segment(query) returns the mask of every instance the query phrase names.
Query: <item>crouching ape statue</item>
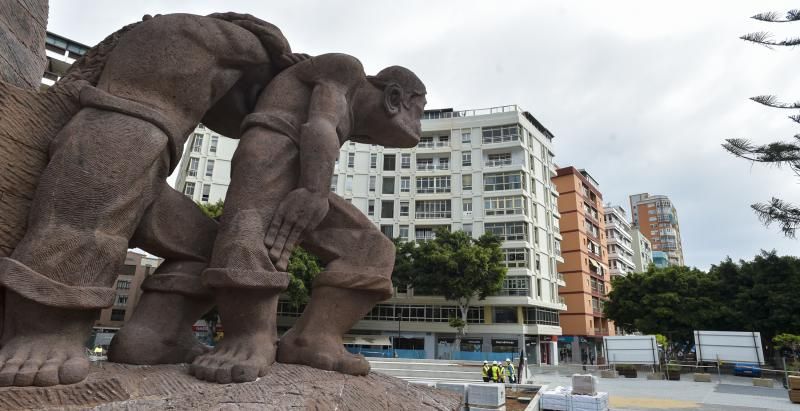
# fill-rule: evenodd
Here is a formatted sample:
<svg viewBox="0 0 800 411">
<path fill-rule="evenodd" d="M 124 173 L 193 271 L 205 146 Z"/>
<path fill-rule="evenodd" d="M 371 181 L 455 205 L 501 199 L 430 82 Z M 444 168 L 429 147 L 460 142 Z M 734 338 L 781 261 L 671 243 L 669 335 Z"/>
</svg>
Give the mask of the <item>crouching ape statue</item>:
<svg viewBox="0 0 800 411">
<path fill-rule="evenodd" d="M 186 137 L 200 121 L 225 136 L 238 137 L 241 121 L 253 108 L 260 92 L 276 73 L 305 57 L 292 54 L 287 41 L 276 27 L 248 15 L 227 13 L 206 16 L 179 14 L 150 17 L 127 28 L 79 61 L 63 81 L 87 81 L 80 94 L 81 109 L 51 141 L 49 159 L 32 202 L 27 232 L 10 256 L 0 259 L 0 283 L 5 289 L 5 321 L 0 342 L 0 386 L 44 386 L 79 382 L 87 376 L 89 365 L 83 349 L 99 309 L 113 305 L 115 277 L 129 247 L 138 247 L 167 259 L 142 286 L 145 292 L 131 321 L 115 336 L 110 353 L 110 360 L 140 364 L 188 362 L 204 350 L 191 334 L 191 324 L 213 305 L 212 295 L 199 279 L 210 257 L 217 226 L 187 198 L 164 182 L 179 161 Z M 290 155 L 278 146 L 264 150 L 285 162 Z M 233 327 L 235 313 L 226 315 Z"/>
<path fill-rule="evenodd" d="M 327 54 L 305 60 L 279 73 L 260 96 L 253 113 L 244 120 L 240 142 L 232 161 L 231 182 L 210 265 L 202 279 L 213 291 L 225 329 L 225 338 L 209 353 L 196 357 L 191 372 L 199 378 L 220 383 L 251 381 L 264 374 L 277 357 L 278 362 L 301 364 L 360 376 L 369 373 L 369 363 L 361 356 L 350 355 L 343 346 L 342 336 L 378 302 L 392 295 L 391 275 L 395 252 L 393 244 L 356 207 L 330 191 L 331 174 L 341 146 L 348 140 L 387 147 L 408 148 L 419 143 L 426 91 L 423 83 L 408 69 L 395 66 L 384 69 L 375 76 L 366 76 L 360 61 L 346 54 Z M 315 279 L 309 304 L 293 328 L 278 340 L 275 320 L 279 294 L 288 286 L 287 262 L 292 249 L 299 244 L 322 259 L 326 269 Z"/>
</svg>

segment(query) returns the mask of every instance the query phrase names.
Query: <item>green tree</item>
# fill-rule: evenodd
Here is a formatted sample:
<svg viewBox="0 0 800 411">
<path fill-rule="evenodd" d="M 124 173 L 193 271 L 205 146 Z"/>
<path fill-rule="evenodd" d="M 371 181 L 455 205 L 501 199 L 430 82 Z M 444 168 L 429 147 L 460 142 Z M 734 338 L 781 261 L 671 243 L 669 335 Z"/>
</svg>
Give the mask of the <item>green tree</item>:
<svg viewBox="0 0 800 411">
<path fill-rule="evenodd" d="M 197 206 L 209 217 L 218 221 L 221 216 L 223 212 L 224 206 L 224 200 L 219 200 L 215 203 L 208 203 L 196 202 Z"/>
<path fill-rule="evenodd" d="M 485 234 L 476 240 L 463 231 L 451 232 L 446 229 L 437 229 L 435 239 L 422 242 L 416 246 L 412 243 L 397 243 L 398 254 L 394 273 L 399 277 L 395 279 L 397 284 L 413 287 L 416 292 L 422 290 L 433 295 L 440 295 L 457 304 L 460 317 L 452 317 L 448 323 L 457 330 L 455 345 L 460 347 L 460 340 L 466 334 L 468 310 L 472 304 L 500 291 L 507 269 L 504 265 L 500 239 L 490 234 Z"/>
<path fill-rule="evenodd" d="M 764 163 L 780 166 L 788 166 L 796 175 L 800 176 L 800 134 L 796 134 L 790 142 L 774 142 L 766 144 L 756 144 L 747 139 L 741 138 L 727 139 L 723 146 L 727 151 L 736 156 L 753 162 Z M 774 197 L 767 203 L 756 203 L 751 206 L 763 223 L 768 226 L 773 223 L 777 223 L 784 234 L 789 237 L 794 237 L 800 225 L 800 207 Z M 789 38 L 778 41 L 773 40 L 769 32 L 762 31 L 744 35 L 739 38 L 771 48 L 785 46 L 791 47 L 800 45 L 800 37 Z M 751 17 L 760 21 L 774 23 L 784 23 L 800 21 L 800 8 L 788 12 L 783 16 L 776 12 L 761 13 Z M 772 108 L 795 110 L 800 109 L 800 102 L 787 103 L 780 101 L 775 95 L 762 95 L 750 98 L 751 100 Z M 788 117 L 796 123 L 800 123 L 800 115 L 794 114 Z"/>
</svg>

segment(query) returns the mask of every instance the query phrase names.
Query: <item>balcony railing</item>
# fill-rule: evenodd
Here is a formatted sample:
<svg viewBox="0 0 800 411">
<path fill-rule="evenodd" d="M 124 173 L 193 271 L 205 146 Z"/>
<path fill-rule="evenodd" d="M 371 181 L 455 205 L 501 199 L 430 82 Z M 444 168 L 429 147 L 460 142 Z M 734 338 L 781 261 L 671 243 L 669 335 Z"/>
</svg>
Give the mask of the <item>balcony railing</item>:
<svg viewBox="0 0 800 411">
<path fill-rule="evenodd" d="M 508 105 L 504 106 L 499 106 L 487 108 L 446 112 L 432 111 L 424 113 L 424 119 L 458 118 L 499 113 L 522 111 L 515 105 Z"/>
<path fill-rule="evenodd" d="M 509 166 L 513 164 L 511 160 L 507 159 L 508 160 L 487 160 L 485 163 L 485 167 L 489 168 L 494 167 L 500 167 Z"/>
<path fill-rule="evenodd" d="M 447 147 L 451 146 L 449 141 L 424 141 L 426 142 L 422 142 L 418 143 L 417 148 L 440 148 Z"/>
<path fill-rule="evenodd" d="M 417 163 L 416 168 L 417 171 L 422 171 L 445 170 L 449 170 L 449 163 L 442 164 L 442 163 L 438 164 L 424 163 Z"/>
<path fill-rule="evenodd" d="M 417 211 L 419 212 L 415 212 L 415 218 L 420 219 L 450 219 L 452 214 L 451 211 L 430 211 L 426 212 L 422 211 Z"/>
<path fill-rule="evenodd" d="M 483 144 L 497 144 L 507 142 L 515 141 L 519 141 L 519 134 L 507 134 L 509 135 L 494 136 L 488 137 L 484 136 L 482 139 Z"/>
</svg>

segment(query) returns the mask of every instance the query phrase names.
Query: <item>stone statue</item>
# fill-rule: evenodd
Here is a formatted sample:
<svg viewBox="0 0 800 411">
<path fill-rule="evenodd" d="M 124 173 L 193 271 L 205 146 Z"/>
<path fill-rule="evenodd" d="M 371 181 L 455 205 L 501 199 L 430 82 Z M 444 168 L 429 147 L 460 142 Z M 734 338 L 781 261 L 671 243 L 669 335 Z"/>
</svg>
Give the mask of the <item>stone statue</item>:
<svg viewBox="0 0 800 411">
<path fill-rule="evenodd" d="M 350 355 L 345 349 L 341 337 L 378 302 L 392 295 L 391 275 L 395 253 L 394 245 L 356 207 L 330 191 L 331 174 L 341 146 L 348 140 L 387 147 L 408 148 L 419 143 L 426 91 L 423 83 L 410 70 L 395 66 L 384 69 L 375 76 L 366 76 L 359 60 L 345 54 L 327 54 L 305 60 L 281 72 L 266 86 L 253 112 L 244 119 L 242 137 L 233 158 L 229 190 L 210 265 L 203 273 L 203 282 L 212 288 L 225 329 L 225 337 L 212 352 L 195 358 L 191 372 L 199 378 L 220 383 L 252 381 L 265 374 L 277 356 L 278 362 L 300 364 L 355 375 L 367 375 L 370 364 L 361 356 Z M 292 250 L 298 243 L 321 258 L 326 269 L 316 277 L 310 302 L 294 327 L 278 341 L 276 322 L 278 296 L 288 285 L 287 263 Z"/>
<path fill-rule="evenodd" d="M 188 199 L 164 182 L 179 161 L 185 138 L 199 122 L 227 136 L 238 137 L 241 120 L 250 113 L 260 92 L 278 71 L 307 57 L 292 54 L 288 43 L 277 27 L 248 15 L 229 13 L 204 16 L 178 14 L 149 17 L 122 30 L 81 59 L 61 82 L 79 86 L 80 108 L 49 142 L 49 159 L 34 194 L 25 234 L 8 257 L 0 258 L 0 283 L 5 289 L 5 316 L 0 349 L 0 386 L 45 386 L 83 381 L 90 367 L 83 348 L 99 309 L 113 305 L 115 273 L 124 260 L 127 247 L 139 247 L 166 260 L 142 286 L 145 291 L 133 320 L 115 337 L 111 360 L 141 364 L 187 362 L 203 351 L 191 334 L 191 324 L 213 305 L 212 295 L 199 279 L 210 257 L 217 226 Z"/>
</svg>

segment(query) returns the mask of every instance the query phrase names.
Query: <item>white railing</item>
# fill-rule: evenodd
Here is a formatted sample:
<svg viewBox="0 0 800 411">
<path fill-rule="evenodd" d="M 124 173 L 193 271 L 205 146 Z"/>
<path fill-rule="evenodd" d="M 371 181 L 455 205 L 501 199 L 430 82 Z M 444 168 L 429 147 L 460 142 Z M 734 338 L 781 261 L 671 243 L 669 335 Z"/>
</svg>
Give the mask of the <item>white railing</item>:
<svg viewBox="0 0 800 411">
<path fill-rule="evenodd" d="M 513 164 L 511 160 L 509 159 L 507 160 L 487 160 L 485 163 L 485 167 L 498 167 L 509 166 Z"/>
<path fill-rule="evenodd" d="M 447 112 L 438 112 L 434 111 L 425 113 L 423 119 L 433 119 L 466 117 L 499 113 L 523 111 L 516 105 L 507 105 L 503 106 L 499 106 L 487 108 L 466 110 Z"/>
<path fill-rule="evenodd" d="M 445 164 L 417 163 L 416 168 L 417 171 L 423 171 L 444 170 L 449 170 L 449 163 Z"/>
<path fill-rule="evenodd" d="M 494 144 L 513 141 L 519 141 L 519 134 L 508 134 L 510 135 L 492 136 L 488 137 L 484 136 L 482 139 L 483 144 Z"/>
<path fill-rule="evenodd" d="M 415 218 L 420 219 L 440 219 L 447 218 L 447 219 L 451 218 L 452 212 L 450 211 L 419 211 L 415 213 Z"/>
</svg>

